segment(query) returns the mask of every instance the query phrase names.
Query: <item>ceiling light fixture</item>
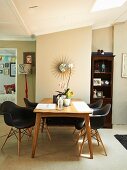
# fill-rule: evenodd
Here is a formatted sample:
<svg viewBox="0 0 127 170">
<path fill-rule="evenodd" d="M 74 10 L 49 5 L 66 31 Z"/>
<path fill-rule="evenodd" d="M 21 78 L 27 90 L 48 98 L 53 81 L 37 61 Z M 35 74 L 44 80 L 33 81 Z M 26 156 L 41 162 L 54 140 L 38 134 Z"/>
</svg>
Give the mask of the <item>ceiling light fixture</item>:
<svg viewBox="0 0 127 170">
<path fill-rule="evenodd" d="M 32 6 L 28 7 L 31 9 L 39 7 L 35 5 L 36 6 Z"/>
<path fill-rule="evenodd" d="M 127 1 L 125 0 L 96 0 L 96 1 L 91 11 L 93 12 L 98 11 L 104 10 L 112 8 L 116 8 L 121 6 Z"/>
</svg>

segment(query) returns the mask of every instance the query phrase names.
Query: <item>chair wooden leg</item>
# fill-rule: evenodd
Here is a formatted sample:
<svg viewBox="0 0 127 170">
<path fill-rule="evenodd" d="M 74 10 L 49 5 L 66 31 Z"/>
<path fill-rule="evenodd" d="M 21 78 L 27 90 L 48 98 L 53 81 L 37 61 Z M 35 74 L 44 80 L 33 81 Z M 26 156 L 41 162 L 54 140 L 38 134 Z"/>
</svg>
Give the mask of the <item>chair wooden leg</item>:
<svg viewBox="0 0 127 170">
<path fill-rule="evenodd" d="M 29 137 L 32 136 L 32 129 L 33 131 L 32 126 L 31 128 L 27 128 L 27 130 L 26 130 Z"/>
<path fill-rule="evenodd" d="M 42 122 L 41 129 L 41 133 L 43 133 L 45 121 L 46 121 L 45 118 L 42 118 Z"/>
<path fill-rule="evenodd" d="M 81 137 L 86 133 L 86 132 L 84 128 L 82 129 L 81 129 L 78 135 L 78 137 L 76 141 L 76 143 L 77 145 L 78 141 L 80 138 Z"/>
<path fill-rule="evenodd" d="M 12 136 L 13 129 L 12 127 L 8 134 L 1 148 L 1 150 L 2 150 L 8 139 L 8 138 Z"/>
<path fill-rule="evenodd" d="M 45 126 L 45 127 L 50 141 L 51 141 L 51 138 L 48 126 L 47 125 L 46 123 Z"/>
<path fill-rule="evenodd" d="M 76 127 L 73 132 L 74 135 L 76 131 Z"/>
<path fill-rule="evenodd" d="M 51 141 L 51 137 L 50 134 L 49 129 L 46 123 L 46 118 L 43 118 L 42 127 L 41 126 L 41 131 L 42 133 L 44 128 L 45 128 L 48 135 L 50 141 Z"/>
<path fill-rule="evenodd" d="M 85 131 L 83 138 L 83 142 L 82 142 L 79 154 L 79 156 L 82 154 L 83 146 L 85 142 L 86 137 L 86 133 Z"/>
<path fill-rule="evenodd" d="M 20 156 L 20 150 L 21 138 L 21 129 L 17 130 L 19 131 L 18 136 L 18 156 Z"/>
<path fill-rule="evenodd" d="M 98 131 L 97 130 L 93 130 L 95 131 L 95 137 L 97 141 L 99 147 L 99 141 L 100 141 L 98 137 Z"/>
<path fill-rule="evenodd" d="M 105 155 L 107 156 L 106 150 L 103 143 L 98 131 L 96 130 L 97 131 L 97 135 L 99 139 L 99 140 L 101 143 L 104 150 Z"/>
</svg>

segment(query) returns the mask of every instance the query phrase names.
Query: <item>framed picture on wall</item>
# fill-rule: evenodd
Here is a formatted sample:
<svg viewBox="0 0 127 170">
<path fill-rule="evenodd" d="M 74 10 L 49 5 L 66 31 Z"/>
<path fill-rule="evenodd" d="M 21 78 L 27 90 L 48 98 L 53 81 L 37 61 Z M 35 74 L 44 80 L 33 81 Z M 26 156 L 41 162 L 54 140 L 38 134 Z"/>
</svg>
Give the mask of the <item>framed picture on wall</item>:
<svg viewBox="0 0 127 170">
<path fill-rule="evenodd" d="M 24 64 L 32 64 L 32 66 L 35 66 L 35 52 L 23 52 L 23 56 Z"/>
<path fill-rule="evenodd" d="M 4 65 L 7 69 L 9 67 L 9 63 L 5 63 Z"/>
<path fill-rule="evenodd" d="M 101 78 L 94 78 L 93 81 L 93 85 L 96 86 L 101 86 Z"/>
<path fill-rule="evenodd" d="M 103 91 L 97 91 L 97 98 L 102 98 L 103 96 Z"/>
<path fill-rule="evenodd" d="M 122 56 L 122 77 L 123 77 L 127 78 L 127 53 L 123 53 Z"/>
<path fill-rule="evenodd" d="M 9 75 L 9 70 L 10 69 L 6 68 L 4 70 L 4 75 Z"/>
<path fill-rule="evenodd" d="M 4 66 L 4 64 L 0 64 L 0 70 L 3 70 Z"/>
<path fill-rule="evenodd" d="M 16 64 L 14 63 L 10 63 L 10 77 L 15 77 L 16 75 Z"/>
<path fill-rule="evenodd" d="M 0 70 L 0 74 L 3 74 L 3 70 Z"/>
</svg>

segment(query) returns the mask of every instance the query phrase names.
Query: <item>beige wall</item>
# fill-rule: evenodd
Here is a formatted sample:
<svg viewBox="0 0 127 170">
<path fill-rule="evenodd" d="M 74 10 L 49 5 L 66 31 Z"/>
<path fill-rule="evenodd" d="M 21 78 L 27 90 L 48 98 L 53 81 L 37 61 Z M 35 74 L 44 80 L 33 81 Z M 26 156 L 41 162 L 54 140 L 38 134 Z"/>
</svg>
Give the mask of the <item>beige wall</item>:
<svg viewBox="0 0 127 170">
<path fill-rule="evenodd" d="M 113 48 L 113 27 L 106 27 L 108 28 L 97 29 L 92 31 L 92 43 L 93 41 L 92 46 L 92 51 L 95 52 L 99 49 L 102 50 L 104 50 L 106 52 L 112 52 Z"/>
<path fill-rule="evenodd" d="M 69 87 L 74 91 L 74 97 L 79 97 L 83 99 L 87 102 L 89 102 L 90 96 L 90 86 L 91 64 L 91 54 L 92 32 L 91 27 L 86 27 L 84 28 L 76 29 L 72 30 L 55 33 L 46 35 L 38 36 L 36 40 L 36 54 L 37 58 L 36 63 L 36 100 L 39 101 L 43 98 L 46 97 L 52 97 L 56 90 L 60 90 L 58 85 L 61 81 L 61 79 L 55 77 L 52 70 L 53 66 L 55 60 L 59 61 L 61 57 L 66 57 L 71 60 L 73 64 L 74 62 L 75 68 L 74 73 L 71 79 Z"/>
<path fill-rule="evenodd" d="M 17 64 L 19 64 L 23 63 L 23 52 L 34 52 L 36 47 L 36 42 L 32 41 L 33 42 L 27 41 L 0 41 L 0 48 L 16 48 L 17 50 Z M 25 95 L 25 91 L 24 86 L 25 88 L 24 79 L 24 75 L 17 75 L 17 104 L 22 105 L 24 105 L 23 99 Z M 35 70 L 34 68 L 33 74 L 28 77 L 28 81 L 29 95 L 30 100 L 34 101 L 35 97 Z"/>
<path fill-rule="evenodd" d="M 114 65 L 114 83 L 113 100 L 113 123 L 116 124 L 127 124 L 127 78 L 123 78 L 121 77 L 122 63 L 122 53 L 127 53 L 127 21 L 126 23 L 118 24 L 114 26 L 114 54 L 116 55 Z"/>
</svg>

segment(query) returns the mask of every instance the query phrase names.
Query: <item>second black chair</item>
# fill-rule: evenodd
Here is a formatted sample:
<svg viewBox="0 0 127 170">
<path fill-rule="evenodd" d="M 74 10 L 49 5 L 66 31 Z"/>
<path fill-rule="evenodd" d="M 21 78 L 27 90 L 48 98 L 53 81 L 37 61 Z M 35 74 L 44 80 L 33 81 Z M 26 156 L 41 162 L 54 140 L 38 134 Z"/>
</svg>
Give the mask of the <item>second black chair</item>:
<svg viewBox="0 0 127 170">
<path fill-rule="evenodd" d="M 103 101 L 103 99 L 100 99 L 96 101 L 96 102 L 88 104 L 89 107 L 93 109 L 97 109 L 102 107 Z"/>
<path fill-rule="evenodd" d="M 100 109 L 96 110 L 93 111 L 93 113 L 90 118 L 91 132 L 91 136 L 95 138 L 97 141 L 99 146 L 99 141 L 102 145 L 104 150 L 104 152 L 107 157 L 107 154 L 103 143 L 100 136 L 98 130 L 96 130 L 104 127 L 105 118 L 109 113 L 111 108 L 111 104 L 106 104 L 105 106 Z M 76 123 L 76 128 L 79 130 L 81 130 L 81 132 L 78 139 L 81 137 L 83 137 L 83 141 L 81 145 L 80 153 L 81 155 L 83 147 L 85 140 L 86 142 L 86 135 L 85 124 L 79 123 L 77 125 Z"/>
<path fill-rule="evenodd" d="M 34 110 L 38 103 L 29 101 L 28 98 L 24 98 L 24 102 L 26 106 L 26 107 L 30 108 Z M 41 131 L 42 133 L 44 128 L 45 128 L 47 132 L 48 136 L 51 142 L 51 137 L 49 131 L 46 121 L 46 118 L 42 118 L 42 122 Z"/>
<path fill-rule="evenodd" d="M 100 109 L 102 107 L 102 104 L 103 104 L 103 99 L 99 99 L 99 100 L 97 100 L 96 102 L 90 104 L 87 104 L 92 109 L 94 110 Z M 83 127 L 83 125 L 85 124 L 85 120 L 83 118 L 77 118 L 75 122 L 75 129 L 73 133 L 74 134 L 76 130 L 80 130 L 82 126 Z M 80 127 L 81 126 L 81 127 Z"/>
</svg>

